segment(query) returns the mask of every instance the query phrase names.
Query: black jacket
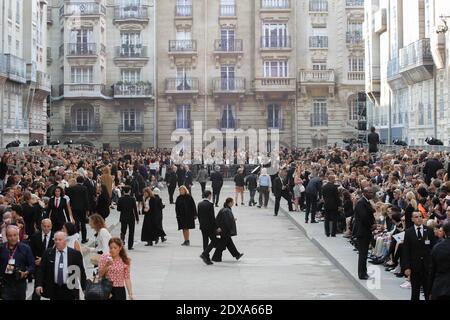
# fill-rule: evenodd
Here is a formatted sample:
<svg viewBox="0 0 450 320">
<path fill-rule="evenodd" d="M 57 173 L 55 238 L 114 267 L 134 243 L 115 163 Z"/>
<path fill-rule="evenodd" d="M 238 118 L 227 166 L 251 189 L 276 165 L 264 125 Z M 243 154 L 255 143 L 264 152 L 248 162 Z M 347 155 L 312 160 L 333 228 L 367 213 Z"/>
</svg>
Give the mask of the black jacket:
<svg viewBox="0 0 450 320">
<path fill-rule="evenodd" d="M 335 184 L 329 183 L 328 183 L 322 187 L 322 195 L 324 200 L 324 204 L 325 214 L 337 214 L 338 212 L 338 207 L 340 206 L 341 202 L 339 193 L 338 188 Z"/>
<path fill-rule="evenodd" d="M 6 174 L 8 170 L 8 165 L 2 161 L 0 161 L 0 180 L 4 180 L 6 176 Z"/>
<path fill-rule="evenodd" d="M 378 145 L 380 141 L 378 133 L 372 132 L 370 134 L 369 132 L 367 139 L 369 146 L 369 152 L 372 153 L 378 152 Z"/>
<path fill-rule="evenodd" d="M 235 186 L 240 187 L 244 187 L 245 185 L 245 176 L 243 174 L 239 174 L 239 173 L 234 176 L 234 178 Z"/>
<path fill-rule="evenodd" d="M 222 188 L 223 184 L 223 177 L 221 173 L 219 172 L 215 171 L 211 174 L 210 179 L 212 183 L 212 189 L 218 189 Z"/>
<path fill-rule="evenodd" d="M 60 203 L 58 204 L 58 208 L 56 208 L 56 198 L 52 197 L 49 202 L 48 207 L 49 216 L 52 222 L 53 226 L 53 230 L 56 231 L 61 230 L 61 229 L 66 222 L 70 222 L 70 218 L 68 206 L 67 202 L 65 198 L 60 197 Z"/>
<path fill-rule="evenodd" d="M 196 205 L 191 195 L 179 195 L 176 200 L 175 206 L 176 216 L 178 224 L 178 230 L 184 230 L 195 229 L 195 219 L 197 216 L 197 210 Z"/>
<path fill-rule="evenodd" d="M 320 193 L 322 186 L 322 182 L 320 178 L 321 177 L 315 177 L 311 178 L 308 184 L 305 189 L 305 192 L 310 195 L 317 197 Z"/>
<path fill-rule="evenodd" d="M 225 207 L 220 210 L 216 218 L 216 222 L 218 227 L 221 228 L 221 236 L 229 237 L 236 236 L 237 234 L 236 222 L 233 214 L 231 209 Z"/>
<path fill-rule="evenodd" d="M 81 184 L 77 184 L 73 186 L 68 188 L 67 187 L 66 194 L 69 196 L 70 200 L 70 204 L 72 209 L 74 213 L 77 212 L 84 214 L 89 210 L 89 202 L 88 191 L 86 187 Z"/>
<path fill-rule="evenodd" d="M 403 245 L 402 250 L 402 263 L 405 269 L 409 269 L 419 271 L 425 268 L 425 271 L 429 271 L 429 267 L 431 262 L 431 251 L 436 243 L 436 239 L 434 235 L 434 231 L 423 225 L 423 232 L 422 241 L 419 241 L 417 235 L 416 230 L 414 226 L 405 231 L 405 236 Z"/>
<path fill-rule="evenodd" d="M 434 158 L 432 159 L 427 160 L 423 169 L 423 172 L 425 176 L 425 181 L 428 185 L 431 183 L 431 179 L 437 177 L 437 171 L 444 168 L 442 163 L 437 159 Z"/>
<path fill-rule="evenodd" d="M 245 182 L 246 185 L 249 190 L 255 190 L 257 187 L 257 183 L 258 179 L 256 175 L 255 174 L 251 174 L 246 177 Z"/>
<path fill-rule="evenodd" d="M 96 182 L 93 180 L 85 179 L 84 184 L 83 184 L 86 188 L 88 193 L 89 211 L 93 212 L 95 211 L 96 193 Z"/>
<path fill-rule="evenodd" d="M 55 267 L 56 249 L 52 248 L 45 252 L 42 258 L 41 265 L 36 274 L 36 287 L 43 287 L 43 296 L 52 300 L 58 300 L 58 298 L 55 294 L 56 283 L 55 282 Z M 83 258 L 81 253 L 71 248 L 67 248 L 68 261 L 67 262 L 68 267 L 71 266 L 76 266 L 80 272 L 79 279 L 83 292 L 86 287 L 86 275 L 83 262 Z M 70 293 L 72 299 L 78 299 L 79 295 L 79 290 L 73 289 Z M 76 270 L 68 270 L 68 278 L 74 276 Z"/>
<path fill-rule="evenodd" d="M 272 187 L 272 191 L 276 198 L 277 197 L 281 197 L 282 193 L 287 190 L 287 186 L 286 185 L 280 176 L 278 176 L 273 180 Z"/>
<path fill-rule="evenodd" d="M 41 231 L 37 231 L 31 236 L 29 244 L 35 258 L 40 257 L 42 258 L 46 250 L 44 247 L 42 239 L 42 233 Z M 53 247 L 54 243 L 54 233 L 50 232 L 48 236 L 47 243 L 47 249 L 49 249 Z"/>
<path fill-rule="evenodd" d="M 354 218 L 355 230 L 355 235 L 357 238 L 370 239 L 372 236 L 372 227 L 375 223 L 374 210 L 370 203 L 363 197 L 356 203 L 354 211 L 355 216 Z"/>
<path fill-rule="evenodd" d="M 214 207 L 213 203 L 207 200 L 202 200 L 204 201 L 199 202 L 197 208 L 197 212 L 201 230 L 207 232 L 214 232 L 217 228 L 215 217 Z"/>
<path fill-rule="evenodd" d="M 135 198 L 130 196 L 131 195 L 124 195 L 118 200 L 117 209 L 120 213 L 120 222 L 124 223 L 127 222 L 139 221 L 139 217 Z"/>
<path fill-rule="evenodd" d="M 438 299 L 441 297 L 450 297 L 450 239 L 445 239 L 434 247 L 431 253 L 430 283 L 432 299 Z"/>
<path fill-rule="evenodd" d="M 172 187 L 175 188 L 177 184 L 178 178 L 177 179 L 177 174 L 171 170 L 167 172 L 165 179 L 166 182 L 168 187 Z"/>
</svg>

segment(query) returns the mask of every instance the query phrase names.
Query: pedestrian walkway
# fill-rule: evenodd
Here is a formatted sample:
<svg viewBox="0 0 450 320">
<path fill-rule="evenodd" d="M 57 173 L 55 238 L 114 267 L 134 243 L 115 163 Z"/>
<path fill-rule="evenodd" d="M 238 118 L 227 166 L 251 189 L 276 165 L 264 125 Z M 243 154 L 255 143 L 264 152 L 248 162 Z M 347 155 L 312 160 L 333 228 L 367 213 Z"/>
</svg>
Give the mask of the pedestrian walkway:
<svg viewBox="0 0 450 320">
<path fill-rule="evenodd" d="M 368 264 L 368 273 L 373 279 L 366 281 L 359 280 L 358 275 L 358 254 L 348 240 L 339 234 L 336 238 L 330 238 L 326 237 L 323 223 L 311 224 L 306 224 L 304 213 L 292 212 L 288 212 L 287 203 L 282 203 L 280 210 L 293 224 L 333 262 L 354 284 L 366 293 L 370 297 L 374 299 L 385 300 L 410 300 L 410 290 L 399 287 L 406 280 L 403 278 L 398 278 L 390 272 L 386 272 L 383 266 Z M 271 203 L 274 203 L 274 198 L 271 194 Z"/>
</svg>

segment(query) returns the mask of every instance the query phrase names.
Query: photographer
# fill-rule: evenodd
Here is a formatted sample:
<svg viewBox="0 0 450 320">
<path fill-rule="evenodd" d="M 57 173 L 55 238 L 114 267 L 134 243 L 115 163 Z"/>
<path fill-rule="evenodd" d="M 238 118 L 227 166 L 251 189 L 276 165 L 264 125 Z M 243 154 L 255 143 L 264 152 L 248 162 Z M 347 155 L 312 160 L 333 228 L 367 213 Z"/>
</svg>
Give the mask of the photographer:
<svg viewBox="0 0 450 320">
<path fill-rule="evenodd" d="M 32 252 L 29 246 L 19 242 L 19 230 L 17 226 L 13 225 L 9 225 L 6 230 L 7 243 L 0 247 L 0 257 L 1 295 L 2 300 L 26 300 L 26 294 L 27 284 L 26 280 L 28 276 L 34 272 L 35 264 Z"/>
</svg>

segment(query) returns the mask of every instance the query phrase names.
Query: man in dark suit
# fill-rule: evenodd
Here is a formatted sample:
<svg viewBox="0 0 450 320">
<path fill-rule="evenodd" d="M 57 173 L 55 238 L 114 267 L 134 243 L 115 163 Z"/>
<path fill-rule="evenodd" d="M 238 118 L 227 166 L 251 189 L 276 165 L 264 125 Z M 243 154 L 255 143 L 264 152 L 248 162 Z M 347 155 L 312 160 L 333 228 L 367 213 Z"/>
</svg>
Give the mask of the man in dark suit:
<svg viewBox="0 0 450 320">
<path fill-rule="evenodd" d="M 213 199 L 213 203 L 214 203 L 217 208 L 218 206 L 220 193 L 223 185 L 223 176 L 221 172 L 220 171 L 220 167 L 216 165 L 215 170 L 212 174 L 211 173 L 210 179 L 212 183 Z"/>
<path fill-rule="evenodd" d="M 185 165 L 180 165 L 177 170 L 178 186 L 179 187 L 183 186 L 185 184 L 186 172 L 184 166 Z"/>
<path fill-rule="evenodd" d="M 425 300 L 429 300 L 429 278 L 431 258 L 431 251 L 436 243 L 436 239 L 434 235 L 434 231 L 423 225 L 423 220 L 420 212 L 413 212 L 412 219 L 414 226 L 406 230 L 402 251 L 402 263 L 405 269 L 405 275 L 410 278 L 411 286 L 411 300 L 420 300 L 420 292 L 422 287 L 423 289 Z"/>
<path fill-rule="evenodd" d="M 356 233 L 355 235 L 357 240 L 359 257 L 358 262 L 358 275 L 360 280 L 367 280 L 370 278 L 367 273 L 367 257 L 370 244 L 373 238 L 373 231 L 376 227 L 374 215 L 375 211 L 370 202 L 373 197 L 374 193 L 372 188 L 368 187 L 363 190 L 363 196 L 358 201 L 355 207 L 354 224 L 356 224 Z"/>
<path fill-rule="evenodd" d="M 134 240 L 135 221 L 138 225 L 139 221 L 139 216 L 136 203 L 136 199 L 130 195 L 131 191 L 131 186 L 126 186 L 122 189 L 125 195 L 120 198 L 118 202 L 117 209 L 120 213 L 121 231 L 121 238 L 125 243 L 125 236 L 127 232 L 127 229 L 129 229 L 128 240 L 128 250 L 133 250 Z"/>
<path fill-rule="evenodd" d="M 335 184 L 335 179 L 336 179 L 334 175 L 330 175 L 328 178 L 328 183 L 322 187 L 322 195 L 324 202 L 325 226 L 325 233 L 327 237 L 330 237 L 330 222 L 331 224 L 331 236 L 336 237 L 337 228 L 338 212 L 338 208 L 340 204 L 340 198 L 338 188 Z"/>
<path fill-rule="evenodd" d="M 376 131 L 375 127 L 371 127 L 371 131 L 368 135 L 367 137 L 367 141 L 369 145 L 369 152 L 371 155 L 371 161 L 374 162 L 375 162 L 375 154 L 378 153 L 378 146 L 380 142 L 380 140 L 379 136 L 376 132 Z"/>
<path fill-rule="evenodd" d="M 203 239 L 203 252 L 200 257 L 208 265 L 214 264 L 210 260 L 209 254 L 216 244 L 217 240 L 217 227 L 214 209 L 214 205 L 211 200 L 212 198 L 212 191 L 206 190 L 203 197 L 205 199 L 198 204 L 198 208 L 197 212 Z"/>
<path fill-rule="evenodd" d="M 61 230 L 64 224 L 71 221 L 71 213 L 70 208 L 65 197 L 64 196 L 62 188 L 58 186 L 55 189 L 55 196 L 50 199 L 48 206 L 48 214 L 52 222 L 54 232 Z"/>
<path fill-rule="evenodd" d="M 42 258 L 46 250 L 52 248 L 54 245 L 54 234 L 52 231 L 52 224 L 50 219 L 43 219 L 41 222 L 41 230 L 34 233 L 31 237 L 29 242 L 35 261 L 36 275 L 39 270 Z M 32 300 L 40 300 L 40 296 L 37 295 L 35 291 L 34 293 L 33 291 Z M 36 281 L 35 284 L 36 287 Z"/>
<path fill-rule="evenodd" d="M 177 186 L 177 179 L 178 181 L 177 174 L 177 168 L 174 164 L 173 166 L 171 166 L 166 174 L 166 175 L 165 179 L 167 184 L 169 196 L 170 204 L 174 204 L 173 196 L 176 188 Z"/>
<path fill-rule="evenodd" d="M 306 210 L 305 213 L 305 222 L 308 223 L 309 221 L 309 216 L 311 213 L 311 223 L 317 223 L 315 217 L 317 210 L 317 206 L 320 193 L 322 187 L 322 183 L 323 175 L 322 174 L 318 175 L 314 175 L 309 181 L 305 189 Z"/>
<path fill-rule="evenodd" d="M 437 171 L 444 168 L 442 162 L 437 159 L 434 155 L 435 154 L 430 154 L 427 160 L 423 169 L 423 173 L 425 177 L 425 182 L 429 185 L 430 185 L 433 178 L 436 179 L 437 177 Z"/>
<path fill-rule="evenodd" d="M 450 300 L 450 223 L 446 223 L 443 228 L 446 239 L 439 243 L 434 247 L 431 253 L 430 282 L 429 288 L 431 289 L 431 294 L 430 299 L 435 300 Z"/>
<path fill-rule="evenodd" d="M 286 179 L 287 175 L 287 170 L 285 169 L 281 169 L 278 175 L 274 180 L 272 186 L 272 190 L 274 194 L 275 198 L 274 216 L 278 216 L 279 209 L 280 205 L 280 202 L 282 197 L 286 199 L 288 203 L 289 211 L 292 211 L 292 201 L 291 194 L 290 194 Z"/>
<path fill-rule="evenodd" d="M 93 179 L 93 175 L 92 171 L 88 171 L 88 178 L 84 180 L 83 184 L 86 188 L 88 193 L 89 211 L 91 215 L 95 212 L 96 202 L 96 192 L 97 184 L 95 180 Z"/>
<path fill-rule="evenodd" d="M 89 209 L 89 201 L 88 192 L 87 188 L 83 184 L 85 179 L 81 176 L 77 176 L 77 182 L 74 186 L 70 186 L 67 190 L 67 194 L 70 199 L 70 204 L 77 229 L 79 231 L 81 231 L 82 241 L 83 244 L 88 242 L 86 226 L 87 212 Z"/>
<path fill-rule="evenodd" d="M 57 232 L 54 237 L 55 248 L 48 249 L 43 255 L 40 267 L 37 273 L 36 282 L 36 287 L 35 291 L 37 295 L 46 297 L 52 300 L 79 300 L 79 285 L 84 291 L 86 287 L 86 275 L 84 267 L 82 254 L 74 249 L 67 247 L 66 234 L 62 232 Z"/>
</svg>

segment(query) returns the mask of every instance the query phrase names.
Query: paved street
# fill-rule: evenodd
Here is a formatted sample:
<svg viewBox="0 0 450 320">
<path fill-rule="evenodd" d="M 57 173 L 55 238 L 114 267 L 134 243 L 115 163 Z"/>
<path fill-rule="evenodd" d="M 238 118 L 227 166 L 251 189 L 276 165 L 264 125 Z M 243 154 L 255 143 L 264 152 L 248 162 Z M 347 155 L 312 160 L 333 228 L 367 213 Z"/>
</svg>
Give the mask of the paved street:
<svg viewBox="0 0 450 320">
<path fill-rule="evenodd" d="M 238 263 L 228 252 L 224 252 L 223 263 L 206 266 L 199 257 L 202 245 L 201 234 L 198 229 L 192 232 L 191 247 L 182 247 L 182 234 L 177 229 L 174 206 L 167 205 L 164 214 L 164 225 L 168 238 L 168 242 L 152 247 L 145 247 L 143 243 L 136 243 L 135 250 L 130 253 L 132 260 L 132 280 L 136 299 L 350 299 L 364 299 L 363 294 L 282 214 L 278 217 L 274 217 L 272 211 L 247 206 L 234 208 L 234 213 L 237 218 L 238 236 L 234 238 L 238 250 L 246 254 Z M 221 197 L 221 201 L 232 194 L 234 187 L 230 182 L 225 184 Z M 198 184 L 192 189 L 196 202 L 200 199 L 200 189 Z M 162 190 L 163 202 L 168 203 L 167 190 Z M 136 240 L 140 239 L 141 223 L 137 228 Z M 113 214 L 109 222 L 117 221 L 117 214 Z M 118 226 L 113 233 L 119 233 Z"/>
</svg>

